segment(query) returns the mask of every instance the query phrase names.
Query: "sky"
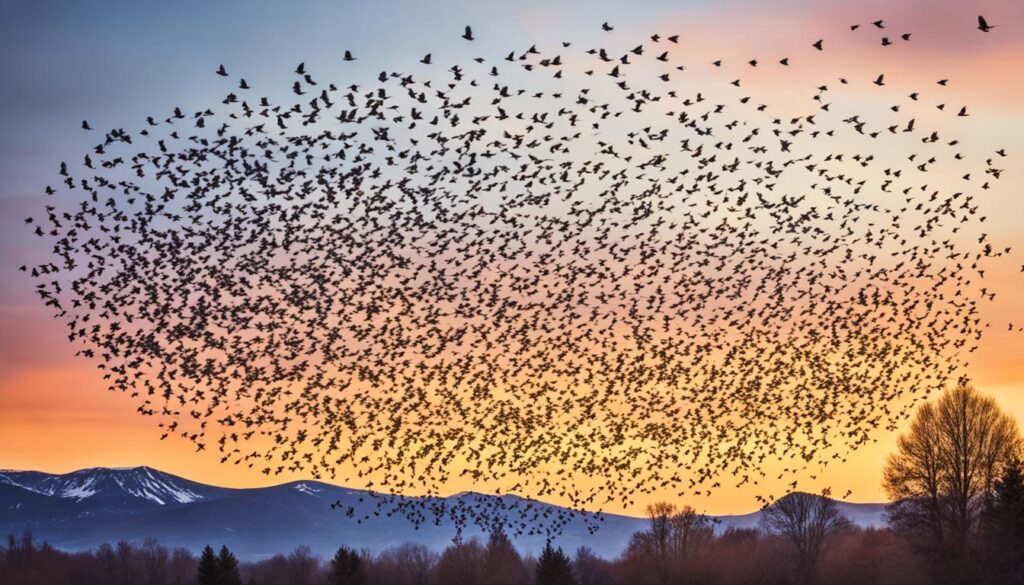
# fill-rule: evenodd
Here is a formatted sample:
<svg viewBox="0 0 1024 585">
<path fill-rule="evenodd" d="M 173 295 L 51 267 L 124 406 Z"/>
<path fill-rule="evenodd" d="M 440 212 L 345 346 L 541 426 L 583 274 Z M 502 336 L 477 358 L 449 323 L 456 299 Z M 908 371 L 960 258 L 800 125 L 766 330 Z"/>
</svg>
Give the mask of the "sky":
<svg viewBox="0 0 1024 585">
<path fill-rule="evenodd" d="M 604 20 L 638 37 L 655 33 L 681 35 L 683 50 L 741 60 L 791 55 L 795 62 L 812 54 L 810 43 L 822 37 L 838 54 L 829 64 L 849 76 L 873 77 L 882 71 L 897 85 L 949 77 L 952 101 L 971 105 L 970 138 L 976 143 L 1024 157 L 1024 41 L 1024 4 L 1014 0 L 932 0 L 841 2 L 588 1 L 584 2 L 381 1 L 279 2 L 18 1 L 0 0 L 0 359 L 0 467 L 65 472 L 85 467 L 148 465 L 198 481 L 236 487 L 273 484 L 298 477 L 267 478 L 255 471 L 219 464 L 216 454 L 196 453 L 188 441 L 162 440 L 154 422 L 137 414 L 130 398 L 106 391 L 100 373 L 67 343 L 65 330 L 33 296 L 32 283 L 16 267 L 43 259 L 47 251 L 21 222 L 43 204 L 42 189 L 53 176 L 57 161 L 78 156 L 92 141 L 78 130 L 82 118 L 101 128 L 137 123 L 155 111 L 194 107 L 221 100 L 223 90 L 213 72 L 221 62 L 253 83 L 280 79 L 300 62 L 330 77 L 352 76 L 354 82 L 373 78 L 380 69 L 414 60 L 431 50 L 439 60 L 466 50 L 459 37 L 463 26 L 471 24 L 483 48 L 518 47 L 571 39 L 581 44 L 598 37 Z M 994 265 L 987 278 L 998 298 L 984 307 L 983 317 L 992 324 L 968 370 L 974 382 L 1024 425 L 1024 334 L 1008 331 L 1008 323 L 1024 324 L 1024 174 L 1012 163 L 1002 181 L 981 199 L 994 242 L 1015 248 L 1010 260 Z M 895 433 L 879 432 L 874 441 L 827 471 L 828 483 L 853 490 L 854 501 L 882 501 L 881 472 L 884 457 L 895 448 Z M 913 32 L 913 41 L 894 50 L 850 38 L 848 26 L 884 18 L 891 33 Z M 749 491 L 724 489 L 697 506 L 716 514 L 746 512 L 758 507 Z M 341 74 L 338 57 L 347 49 L 361 57 Z M 975 29 L 978 12 L 998 27 L 986 35 Z M 799 74 L 816 79 L 833 73 L 808 64 Z M 773 89 L 784 96 L 783 82 Z"/>
</svg>

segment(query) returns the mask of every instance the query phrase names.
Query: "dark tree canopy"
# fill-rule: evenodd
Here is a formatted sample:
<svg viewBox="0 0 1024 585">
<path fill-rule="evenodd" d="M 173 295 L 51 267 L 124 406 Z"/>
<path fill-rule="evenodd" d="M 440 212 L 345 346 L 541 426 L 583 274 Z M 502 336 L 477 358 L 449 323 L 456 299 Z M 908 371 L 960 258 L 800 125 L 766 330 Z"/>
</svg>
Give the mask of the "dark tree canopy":
<svg viewBox="0 0 1024 585">
<path fill-rule="evenodd" d="M 922 405 L 915 414 L 908 432 L 898 439 L 898 452 L 889 457 L 884 472 L 884 485 L 892 502 L 888 509 L 890 523 L 898 530 L 912 534 L 916 542 L 937 556 L 966 555 L 970 543 L 979 530 L 982 511 L 992 496 L 1001 472 L 1020 452 L 1022 439 L 1015 421 L 1003 412 L 991 397 L 982 394 L 969 386 L 960 386 L 943 394 L 937 401 Z"/>
<path fill-rule="evenodd" d="M 220 585 L 241 585 L 242 582 L 238 560 L 235 556 L 225 545 L 221 547 L 218 557 L 218 561 L 220 576 Z"/>
<path fill-rule="evenodd" d="M 361 556 L 354 550 L 343 546 L 338 549 L 330 563 L 330 569 L 328 575 L 328 580 L 331 585 L 360 585 L 365 582 L 365 574 Z"/>
<path fill-rule="evenodd" d="M 536 585 L 575 585 L 575 580 L 570 559 L 561 548 L 554 549 L 549 542 L 543 550 L 537 562 L 536 575 Z"/>
<path fill-rule="evenodd" d="M 207 545 L 203 550 L 200 559 L 198 568 L 197 581 L 198 585 L 221 585 L 222 582 L 219 559 L 211 546 Z"/>
<path fill-rule="evenodd" d="M 1007 582 L 1024 583 L 1024 465 L 1020 459 L 1015 458 L 1004 466 L 1002 474 L 995 484 L 991 502 L 985 513 L 986 543 L 995 557 L 993 561 Z"/>
</svg>

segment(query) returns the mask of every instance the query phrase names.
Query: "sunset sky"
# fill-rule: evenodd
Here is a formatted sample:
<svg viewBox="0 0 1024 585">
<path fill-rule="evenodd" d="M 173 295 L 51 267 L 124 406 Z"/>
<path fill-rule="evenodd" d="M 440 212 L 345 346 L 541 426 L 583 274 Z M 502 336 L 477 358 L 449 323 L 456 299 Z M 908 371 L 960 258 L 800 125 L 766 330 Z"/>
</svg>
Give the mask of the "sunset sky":
<svg viewBox="0 0 1024 585">
<path fill-rule="evenodd" d="M 472 25 L 483 49 L 499 55 L 503 47 L 573 40 L 582 45 L 597 43 L 604 20 L 639 38 L 655 33 L 680 35 L 682 51 L 692 50 L 696 62 L 712 54 L 729 61 L 790 56 L 795 64 L 815 58 L 811 43 L 822 37 L 834 53 L 827 66 L 809 63 L 785 80 L 760 79 L 766 90 L 783 97 L 792 83 L 807 85 L 839 76 L 873 78 L 883 71 L 892 84 L 930 89 L 936 79 L 949 78 L 948 101 L 969 106 L 972 120 L 965 133 L 980 154 L 1004 147 L 1010 157 L 1004 178 L 979 198 L 990 238 L 999 246 L 1013 246 L 1011 257 L 993 264 L 985 280 L 998 297 L 982 309 L 991 325 L 968 370 L 977 388 L 991 395 L 1024 426 L 1024 332 L 1007 330 L 1024 325 L 1024 57 L 1024 4 L 1018 0 L 993 0 L 829 1 L 712 2 L 699 0 L 554 2 L 533 0 L 500 2 L 453 0 L 384 2 L 328 1 L 306 3 L 301 11 L 291 2 L 261 0 L 230 6 L 224 1 L 143 2 L 120 0 L 97 3 L 0 0 L 0 315 L 0 468 L 65 472 L 85 467 L 148 465 L 198 481 L 233 487 L 265 485 L 299 478 L 284 475 L 270 479 L 252 470 L 219 464 L 216 453 L 196 453 L 192 444 L 176 438 L 161 442 L 155 422 L 137 414 L 130 398 L 107 391 L 95 365 L 75 356 L 63 324 L 53 319 L 32 292 L 33 282 L 16 268 L 43 260 L 48 251 L 21 221 L 43 205 L 43 191 L 60 160 L 75 158 L 95 140 L 78 130 L 83 119 L 100 128 L 136 125 L 155 109 L 192 108 L 220 101 L 223 91 L 212 72 L 223 62 L 254 83 L 276 81 L 302 61 L 328 77 L 362 83 L 383 68 L 413 61 L 429 50 L 440 60 L 466 50 L 459 38 L 463 25 Z M 853 490 L 852 501 L 882 501 L 881 470 L 885 456 L 895 448 L 895 434 L 878 431 L 877 440 L 805 486 Z M 725 488 L 696 506 L 714 514 L 749 512 L 757 507 L 753 492 Z M 848 25 L 884 19 L 890 33 L 913 32 L 912 43 L 884 49 L 869 36 L 851 37 Z M 337 61 L 347 48 L 361 57 L 341 74 Z M 975 28 L 979 12 L 998 27 L 986 35 Z M 473 487 L 459 483 L 452 492 Z"/>
</svg>

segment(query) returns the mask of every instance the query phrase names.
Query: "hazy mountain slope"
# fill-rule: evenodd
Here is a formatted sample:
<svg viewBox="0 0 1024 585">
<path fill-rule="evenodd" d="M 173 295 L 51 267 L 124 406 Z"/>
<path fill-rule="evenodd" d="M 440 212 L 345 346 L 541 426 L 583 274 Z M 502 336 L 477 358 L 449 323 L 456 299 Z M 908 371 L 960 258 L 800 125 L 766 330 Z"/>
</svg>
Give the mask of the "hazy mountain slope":
<svg viewBox="0 0 1024 585">
<path fill-rule="evenodd" d="M 205 485 L 146 467 L 122 469 L 96 468 L 58 475 L 27 471 L 0 471 L 0 531 L 17 533 L 30 528 L 36 536 L 64 549 L 78 550 L 120 540 L 139 540 L 151 536 L 168 545 L 198 550 L 207 544 L 226 544 L 243 558 L 259 558 L 293 549 L 297 544 L 307 544 L 317 553 L 328 557 L 341 544 L 378 551 L 403 542 L 420 542 L 437 549 L 445 547 L 457 533 L 454 521 L 446 516 L 438 525 L 430 521 L 417 528 L 403 516 L 381 512 L 362 524 L 329 506 L 335 501 L 358 509 L 357 517 L 377 510 L 375 502 L 365 492 L 313 481 L 294 482 L 265 488 L 231 489 Z M 632 533 L 647 527 L 644 519 L 618 515 L 604 515 L 600 530 L 592 535 L 584 518 L 572 518 L 555 542 L 569 551 L 586 544 L 602 556 L 614 557 L 623 551 Z M 845 513 L 856 523 L 864 526 L 881 524 L 882 505 L 839 503 Z M 521 508 L 530 502 L 514 496 L 495 497 L 476 494 L 458 494 L 442 500 L 447 507 L 474 500 L 503 505 L 518 503 Z M 760 512 L 719 518 L 718 529 L 757 526 Z M 543 546 L 544 536 L 539 534 L 513 539 L 521 551 L 536 552 Z M 568 513 L 564 508 L 532 501 L 533 511 L 550 516 Z M 465 538 L 483 534 L 479 528 L 472 525 L 462 533 Z"/>
</svg>

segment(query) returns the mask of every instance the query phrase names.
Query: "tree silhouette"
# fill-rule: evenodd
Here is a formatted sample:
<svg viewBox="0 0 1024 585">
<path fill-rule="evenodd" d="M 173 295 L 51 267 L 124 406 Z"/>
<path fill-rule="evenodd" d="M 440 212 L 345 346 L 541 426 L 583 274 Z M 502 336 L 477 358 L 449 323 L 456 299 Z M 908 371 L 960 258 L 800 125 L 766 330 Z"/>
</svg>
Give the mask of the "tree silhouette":
<svg viewBox="0 0 1024 585">
<path fill-rule="evenodd" d="M 365 582 L 365 577 L 362 559 L 356 551 L 341 545 L 330 562 L 330 569 L 328 573 L 328 582 L 332 585 L 360 585 Z"/>
<path fill-rule="evenodd" d="M 221 576 L 219 560 L 212 547 L 208 544 L 203 550 L 200 559 L 198 568 L 197 579 L 198 585 L 221 585 Z"/>
<path fill-rule="evenodd" d="M 198 566 L 196 581 L 198 585 L 242 585 L 239 562 L 236 557 L 226 546 L 222 545 L 220 553 L 216 554 L 211 546 L 207 545 L 202 551 Z"/>
<path fill-rule="evenodd" d="M 988 530 L 988 540 L 997 557 L 996 562 L 1006 566 L 1005 582 L 1024 583 L 1024 468 L 1020 459 L 1015 458 L 1006 465 L 1001 476 L 996 482 L 990 505 L 986 511 L 986 526 Z"/>
<path fill-rule="evenodd" d="M 536 577 L 536 585 L 575 585 L 575 581 L 570 560 L 561 548 L 554 549 L 548 541 L 537 562 Z"/>
<path fill-rule="evenodd" d="M 483 565 L 484 574 L 492 585 L 515 585 L 524 581 L 523 566 L 520 556 L 514 547 L 511 541 L 502 529 L 498 528 L 491 533 L 484 552 Z"/>
<path fill-rule="evenodd" d="M 409 585 L 427 585 L 430 581 L 430 573 L 439 556 L 422 543 L 406 543 L 388 552 L 401 569 L 401 572 L 409 579 Z"/>
<path fill-rule="evenodd" d="M 942 395 L 937 402 L 924 404 L 916 413 L 909 431 L 898 439 L 898 453 L 890 456 L 884 470 L 884 486 L 892 502 L 887 511 L 891 526 L 905 535 L 933 560 L 935 568 L 947 576 L 951 568 L 958 567 L 967 560 L 972 542 L 977 540 L 982 512 L 992 496 L 1000 471 L 1020 452 L 1021 436 L 1014 420 L 1002 412 L 994 400 L 967 386 L 961 386 Z"/>
<path fill-rule="evenodd" d="M 463 541 L 458 534 L 456 538 L 442 553 L 437 563 L 434 574 L 435 582 L 441 585 L 469 585 L 484 584 L 488 582 L 483 572 L 485 550 L 476 537 Z"/>
<path fill-rule="evenodd" d="M 217 559 L 220 580 L 218 585 L 242 585 L 239 565 L 237 557 L 223 544 Z"/>
<path fill-rule="evenodd" d="M 678 512 L 671 517 L 671 533 L 669 550 L 674 554 L 684 558 L 693 554 L 698 548 L 706 543 L 714 536 L 714 521 L 706 515 L 699 513 L 692 507 L 687 505 L 680 508 Z"/>
<path fill-rule="evenodd" d="M 672 531 L 672 518 L 678 510 L 674 504 L 663 502 L 656 502 L 647 506 L 646 511 L 648 517 L 651 537 L 657 554 L 662 557 L 666 555 Z"/>
<path fill-rule="evenodd" d="M 819 559 L 828 539 L 832 536 L 849 528 L 851 523 L 839 510 L 835 501 L 827 497 L 799 492 L 787 495 L 764 510 L 761 522 L 767 530 L 781 536 L 789 542 L 796 550 L 798 575 L 801 582 L 810 583 Z"/>
</svg>

